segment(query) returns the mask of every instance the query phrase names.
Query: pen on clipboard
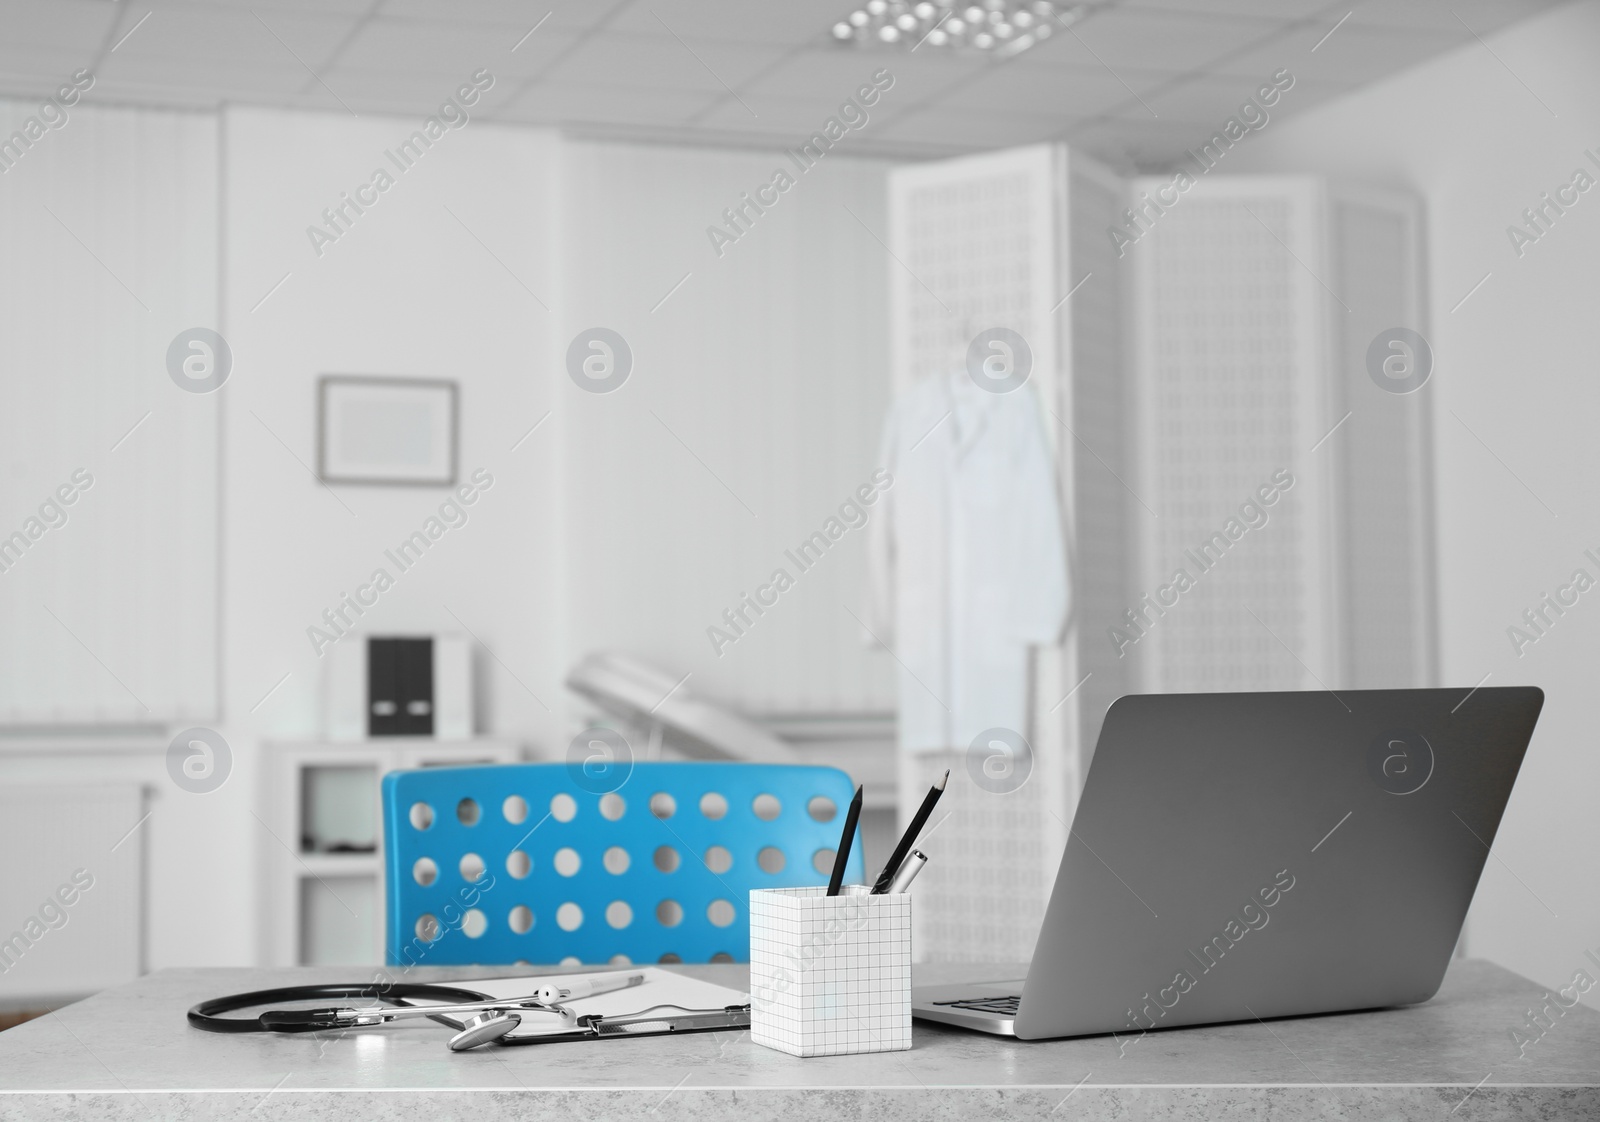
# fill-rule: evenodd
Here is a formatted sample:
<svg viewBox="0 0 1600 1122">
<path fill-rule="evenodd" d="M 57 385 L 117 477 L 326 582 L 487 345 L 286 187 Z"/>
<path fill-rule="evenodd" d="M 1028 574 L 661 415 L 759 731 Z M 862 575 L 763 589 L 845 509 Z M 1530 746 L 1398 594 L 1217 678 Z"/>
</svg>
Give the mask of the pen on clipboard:
<svg viewBox="0 0 1600 1122">
<path fill-rule="evenodd" d="M 536 990 L 536 996 L 544 1005 L 554 1005 L 561 1002 L 577 1000 L 642 985 L 646 978 L 641 972 L 580 979 L 561 985 L 547 983 Z"/>
</svg>

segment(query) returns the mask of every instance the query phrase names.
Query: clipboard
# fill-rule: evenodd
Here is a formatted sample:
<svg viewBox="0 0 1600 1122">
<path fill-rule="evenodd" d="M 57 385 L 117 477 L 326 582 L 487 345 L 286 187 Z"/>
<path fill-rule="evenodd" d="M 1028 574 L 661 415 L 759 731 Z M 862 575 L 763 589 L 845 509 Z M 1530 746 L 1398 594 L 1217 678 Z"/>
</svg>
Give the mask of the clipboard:
<svg viewBox="0 0 1600 1122">
<path fill-rule="evenodd" d="M 496 1042 L 510 1046 L 750 1028 L 751 1021 L 750 998 L 746 992 L 655 967 L 625 968 L 624 972 L 645 975 L 642 985 L 562 1003 L 577 1016 L 577 1028 L 562 1027 L 559 1021 L 531 1009 L 524 1012 L 522 1025 Z M 605 975 L 616 971 L 591 971 L 582 973 L 515 976 L 465 980 L 449 983 L 481 992 L 488 999 L 510 998 L 529 994 L 541 985 Z M 434 1019 L 459 1030 L 465 1028 L 465 1018 L 442 1014 Z"/>
</svg>

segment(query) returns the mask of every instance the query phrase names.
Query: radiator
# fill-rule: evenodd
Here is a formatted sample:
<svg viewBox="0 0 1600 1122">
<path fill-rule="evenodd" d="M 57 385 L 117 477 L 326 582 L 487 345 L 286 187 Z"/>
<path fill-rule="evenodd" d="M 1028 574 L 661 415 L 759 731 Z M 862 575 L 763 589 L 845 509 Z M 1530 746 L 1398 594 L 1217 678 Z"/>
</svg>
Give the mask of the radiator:
<svg viewBox="0 0 1600 1122">
<path fill-rule="evenodd" d="M 0 790 L 0 1007 L 11 1008 L 83 995 L 130 980 L 141 972 L 144 954 L 145 836 L 150 824 L 139 825 L 146 812 L 143 788 L 138 783 L 55 785 L 12 783 Z"/>
</svg>

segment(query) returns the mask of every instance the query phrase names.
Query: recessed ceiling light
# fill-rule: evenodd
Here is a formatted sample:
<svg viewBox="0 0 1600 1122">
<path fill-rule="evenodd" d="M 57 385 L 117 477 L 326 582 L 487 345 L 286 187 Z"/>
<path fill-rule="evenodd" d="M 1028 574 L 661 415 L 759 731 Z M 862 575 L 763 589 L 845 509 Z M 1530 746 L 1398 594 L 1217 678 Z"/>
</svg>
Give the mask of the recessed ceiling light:
<svg viewBox="0 0 1600 1122">
<path fill-rule="evenodd" d="M 1062 0 L 1058 3 L 1051 0 L 858 0 L 863 6 L 832 26 L 832 37 L 839 43 L 871 48 L 915 49 L 922 46 L 1003 57 L 1013 56 L 1050 37 L 1055 28 L 1072 25 L 1088 15 L 1111 5 L 1116 0 Z"/>
</svg>

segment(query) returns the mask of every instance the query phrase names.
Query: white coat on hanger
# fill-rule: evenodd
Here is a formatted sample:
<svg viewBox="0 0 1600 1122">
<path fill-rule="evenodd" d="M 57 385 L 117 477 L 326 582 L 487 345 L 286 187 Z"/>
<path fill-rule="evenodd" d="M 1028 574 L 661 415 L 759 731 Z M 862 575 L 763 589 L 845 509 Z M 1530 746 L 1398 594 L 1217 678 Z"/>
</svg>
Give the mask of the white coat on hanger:
<svg viewBox="0 0 1600 1122">
<path fill-rule="evenodd" d="M 881 459 L 895 481 L 883 497 L 885 507 L 869 525 L 870 628 L 876 639 L 889 647 L 899 663 L 899 737 L 902 750 L 913 752 L 967 747 L 979 733 L 998 726 L 1028 735 L 1029 646 L 1058 642 L 1067 614 L 1067 580 L 1062 521 L 1052 456 L 1030 383 L 1002 395 L 978 387 L 963 369 L 946 376 L 926 378 L 906 391 L 891 409 L 883 435 Z"/>
</svg>

